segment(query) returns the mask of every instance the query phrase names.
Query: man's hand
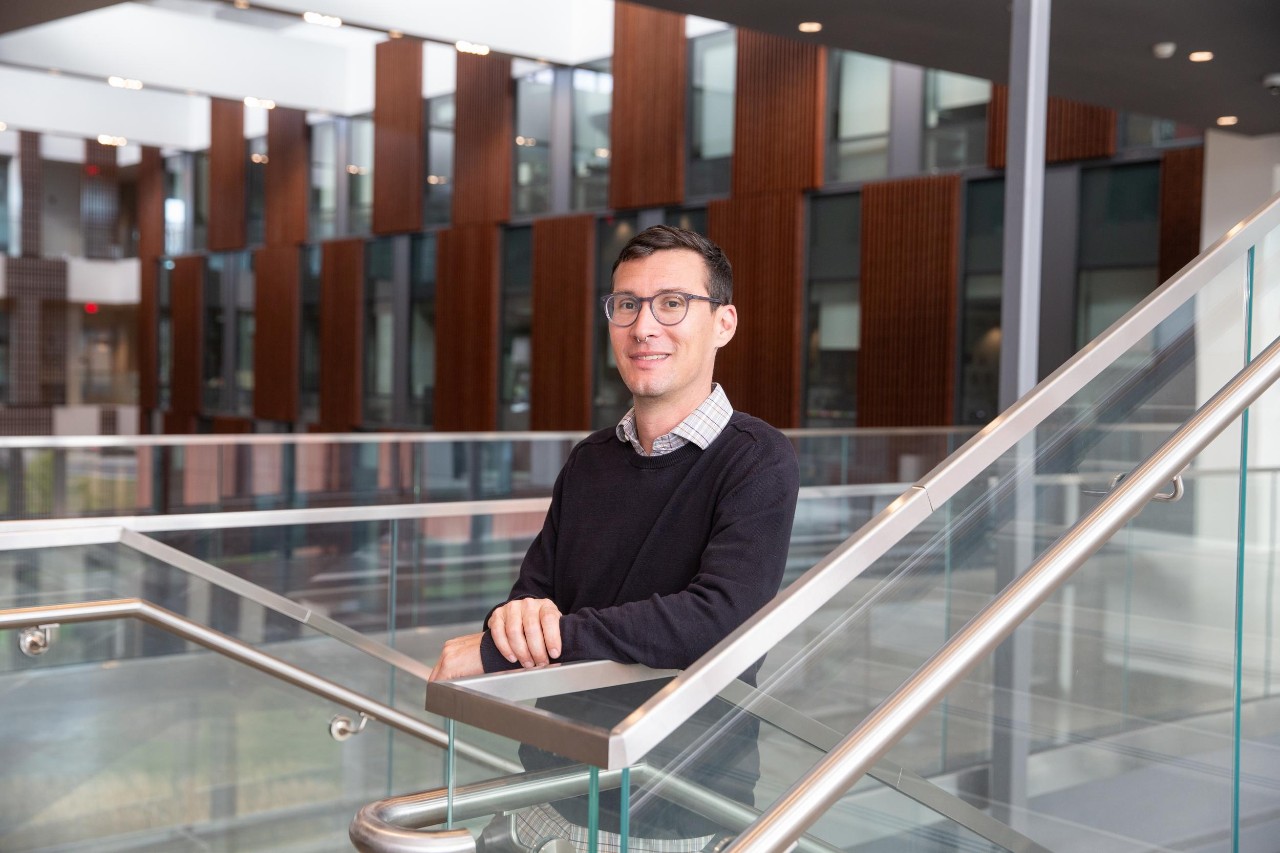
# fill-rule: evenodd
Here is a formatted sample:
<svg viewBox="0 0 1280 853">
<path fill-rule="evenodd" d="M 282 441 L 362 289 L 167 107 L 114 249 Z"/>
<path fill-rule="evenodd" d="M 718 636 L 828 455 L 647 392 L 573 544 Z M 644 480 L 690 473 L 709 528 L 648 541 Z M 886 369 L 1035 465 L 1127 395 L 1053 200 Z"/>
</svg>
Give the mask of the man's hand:
<svg viewBox="0 0 1280 853">
<path fill-rule="evenodd" d="M 440 657 L 430 675 L 429 681 L 448 680 L 467 676 L 483 674 L 483 667 L 480 652 L 480 645 L 483 633 L 476 633 L 450 639 L 444 645 Z"/>
<path fill-rule="evenodd" d="M 492 613 L 487 624 L 499 652 L 511 663 L 518 661 L 525 668 L 546 665 L 561 655 L 561 643 L 559 621 L 562 614 L 550 599 L 525 598 L 508 602 Z"/>
</svg>

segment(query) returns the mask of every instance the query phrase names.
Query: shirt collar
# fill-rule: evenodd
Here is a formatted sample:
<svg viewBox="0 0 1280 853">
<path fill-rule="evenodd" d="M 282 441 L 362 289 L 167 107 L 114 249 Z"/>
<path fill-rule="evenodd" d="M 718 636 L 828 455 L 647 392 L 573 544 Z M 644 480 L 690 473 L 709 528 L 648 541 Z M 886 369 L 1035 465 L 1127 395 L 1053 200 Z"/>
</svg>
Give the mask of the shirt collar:
<svg viewBox="0 0 1280 853">
<path fill-rule="evenodd" d="M 733 408 L 721 386 L 713 382 L 711 394 L 679 424 L 668 433 L 653 440 L 653 454 L 646 453 L 639 439 L 635 421 L 635 408 L 631 408 L 614 429 L 619 441 L 630 443 L 634 450 L 641 455 L 659 456 L 676 450 L 688 443 L 692 443 L 705 450 L 727 425 L 733 413 Z"/>
</svg>

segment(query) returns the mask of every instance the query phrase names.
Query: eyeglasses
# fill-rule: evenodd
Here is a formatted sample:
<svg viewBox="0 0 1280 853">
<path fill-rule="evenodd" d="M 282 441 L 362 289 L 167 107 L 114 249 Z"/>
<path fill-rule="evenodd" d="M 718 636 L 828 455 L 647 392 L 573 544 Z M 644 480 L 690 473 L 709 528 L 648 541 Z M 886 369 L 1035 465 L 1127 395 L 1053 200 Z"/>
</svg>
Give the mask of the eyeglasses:
<svg viewBox="0 0 1280 853">
<path fill-rule="evenodd" d="M 628 293 L 612 293 L 603 297 L 602 301 L 607 319 L 614 325 L 621 327 L 629 327 L 635 323 L 645 302 L 649 302 L 652 314 L 659 323 L 665 326 L 673 326 L 679 324 L 686 317 L 691 300 L 706 301 L 716 305 L 723 305 L 724 301 L 705 296 L 675 291 L 663 291 L 651 297 L 641 297 Z"/>
</svg>

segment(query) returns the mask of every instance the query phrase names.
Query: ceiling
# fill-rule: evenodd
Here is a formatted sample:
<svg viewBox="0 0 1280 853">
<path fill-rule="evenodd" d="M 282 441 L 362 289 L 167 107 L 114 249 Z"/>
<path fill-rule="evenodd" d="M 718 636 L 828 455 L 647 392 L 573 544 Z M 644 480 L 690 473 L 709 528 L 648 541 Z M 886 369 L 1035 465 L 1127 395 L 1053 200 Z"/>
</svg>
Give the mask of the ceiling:
<svg viewBox="0 0 1280 853">
<path fill-rule="evenodd" d="M 1280 1 L 1269 0 L 1058 0 L 1052 11 L 1049 90 L 1055 96 L 1176 120 L 1201 128 L 1212 127 L 1220 115 L 1238 116 L 1233 132 L 1251 135 L 1280 133 L 1280 95 L 1271 95 L 1261 82 L 1265 74 L 1280 74 Z M 741 26 L 1003 82 L 1007 80 L 1011 5 L 1003 0 L 650 0 L 646 4 Z M 350 11 L 360 24 L 446 39 L 465 38 L 529 56 L 541 54 L 503 41 L 503 33 L 470 32 L 478 19 L 495 28 L 528 31 L 531 25 L 515 17 L 536 12 L 550 20 L 548 31 L 555 34 L 596 25 L 604 0 L 398 0 L 314 0 L 316 12 Z M 34 69 L 41 63 L 7 58 L 21 52 L 21 41 L 51 28 L 38 25 L 117 5 L 111 0 L 45 0 L 0 3 L 0 40 L 10 52 L 0 54 L 0 66 Z M 204 7 L 209 28 L 232 22 L 253 23 L 259 36 L 271 32 L 272 16 L 240 12 L 227 0 L 150 0 L 157 8 Z M 204 68 L 205 75 L 240 72 L 239 88 L 256 59 L 271 61 L 256 51 L 241 68 Z M 146 85 L 221 94 L 216 87 L 148 79 Z M 568 46 L 547 54 L 554 62 L 585 61 L 570 54 L 596 48 Z M 1166 40 L 1177 44 L 1175 55 L 1164 60 L 1153 57 L 1152 45 Z M 313 0 L 272 0 L 276 8 L 294 15 Z M 795 29 L 800 21 L 821 21 L 823 32 L 807 37 Z M 1213 50 L 1214 61 L 1194 64 L 1186 58 L 1192 50 Z M 81 76 L 125 72 L 94 68 L 81 70 Z M 429 32 L 425 28 L 435 24 L 464 32 Z M 73 55 L 93 45 L 67 45 Z M 364 40 L 382 35 L 364 31 Z M 297 104 L 323 110 L 324 104 Z"/>
</svg>

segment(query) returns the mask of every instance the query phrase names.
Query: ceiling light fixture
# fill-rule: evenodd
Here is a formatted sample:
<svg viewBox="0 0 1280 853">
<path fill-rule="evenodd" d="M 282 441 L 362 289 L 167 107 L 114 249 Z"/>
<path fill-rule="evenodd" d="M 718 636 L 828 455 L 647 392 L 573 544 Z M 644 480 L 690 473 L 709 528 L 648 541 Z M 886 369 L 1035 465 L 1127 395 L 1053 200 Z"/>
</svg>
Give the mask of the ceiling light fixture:
<svg viewBox="0 0 1280 853">
<path fill-rule="evenodd" d="M 337 28 L 342 26 L 342 19 L 336 16 L 328 15 L 312 11 L 306 11 L 302 16 L 304 21 L 311 24 L 333 28 Z"/>
<path fill-rule="evenodd" d="M 1154 57 L 1160 59 L 1168 59 L 1175 55 L 1177 48 L 1176 43 L 1171 41 L 1164 41 L 1153 44 L 1152 51 Z"/>
<path fill-rule="evenodd" d="M 264 99 L 251 96 L 246 96 L 243 103 L 247 106 L 269 110 L 274 109 L 276 105 L 274 101 L 269 99 Z"/>
<path fill-rule="evenodd" d="M 126 138 L 121 136 L 115 136 L 107 134 L 102 134 L 97 137 L 97 141 L 104 146 L 121 147 L 127 144 Z"/>
<path fill-rule="evenodd" d="M 3 132 L 7 130 L 7 124 L 3 122 L 0 122 L 0 132 Z"/>
<path fill-rule="evenodd" d="M 244 10 L 249 8 L 250 6 L 249 0 L 234 0 L 233 4 L 236 9 Z"/>
<path fill-rule="evenodd" d="M 599 158 L 604 159 L 609 158 L 611 153 L 609 149 L 602 147 L 594 149 L 594 155 Z"/>
<path fill-rule="evenodd" d="M 798 25 L 798 30 L 803 33 L 815 33 L 819 32 L 823 29 L 823 25 L 820 22 L 812 21 L 803 22 Z"/>
<path fill-rule="evenodd" d="M 1239 117 L 1228 115 L 1217 118 L 1216 122 L 1218 126 L 1227 127 L 1236 125 Z"/>
<path fill-rule="evenodd" d="M 1214 57 L 1213 51 L 1195 51 L 1190 53 L 1188 57 L 1191 62 L 1206 62 L 1211 61 Z"/>
<path fill-rule="evenodd" d="M 144 84 L 139 80 L 131 78 L 125 78 L 113 75 L 109 77 L 107 81 L 112 87 L 133 90 L 141 90 Z"/>
<path fill-rule="evenodd" d="M 490 54 L 490 48 L 486 45 L 473 43 L 463 40 L 455 43 L 456 49 L 461 52 L 484 56 Z"/>
<path fill-rule="evenodd" d="M 398 39 L 403 38 L 404 35 L 402 31 L 396 29 L 388 30 L 388 37 L 392 39 Z"/>
</svg>

